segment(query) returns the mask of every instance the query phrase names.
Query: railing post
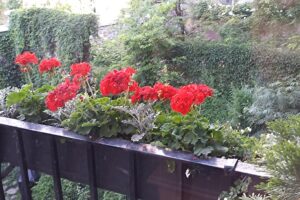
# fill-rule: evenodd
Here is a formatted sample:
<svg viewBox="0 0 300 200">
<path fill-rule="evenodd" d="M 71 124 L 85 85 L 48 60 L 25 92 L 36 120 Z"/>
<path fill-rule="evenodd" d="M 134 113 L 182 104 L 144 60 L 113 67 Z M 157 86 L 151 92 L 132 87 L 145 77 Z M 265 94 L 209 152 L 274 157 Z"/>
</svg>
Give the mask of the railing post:
<svg viewBox="0 0 300 200">
<path fill-rule="evenodd" d="M 2 181 L 2 177 L 0 176 L 0 200 L 5 200 L 4 190 Z M 0 174 L 1 174 L 2 167 L 2 163 L 0 161 Z"/>
<path fill-rule="evenodd" d="M 178 186 L 179 186 L 178 190 L 179 188 L 179 193 L 180 193 L 178 197 L 179 200 L 183 200 L 183 191 L 184 193 L 183 187 L 184 185 L 183 184 L 185 172 L 184 171 L 183 163 L 181 162 L 180 161 L 178 168 L 179 177 L 179 181 Z"/>
<path fill-rule="evenodd" d="M 23 140 L 22 133 L 20 130 L 16 130 L 17 146 L 17 151 L 19 156 L 20 164 L 20 170 L 22 179 L 21 184 L 21 191 L 22 199 L 26 200 L 30 200 L 32 199 L 31 195 L 30 184 L 29 186 L 28 170 L 26 161 L 26 157 L 25 152 Z"/>
<path fill-rule="evenodd" d="M 57 146 L 55 138 L 52 135 L 50 138 L 50 152 L 52 160 L 52 168 L 53 174 L 54 188 L 55 196 L 56 200 L 63 200 L 63 195 L 62 191 L 61 180 L 59 168 L 59 163 L 58 159 Z"/>
<path fill-rule="evenodd" d="M 136 153 L 134 152 L 130 152 L 129 159 L 129 195 L 127 197 L 128 200 L 137 200 L 136 177 Z"/>
<path fill-rule="evenodd" d="M 92 144 L 91 143 L 87 143 L 86 148 L 87 146 L 87 152 L 88 170 L 89 178 L 90 194 L 91 200 L 98 200 L 98 195 L 96 181 L 96 173 L 95 164 L 94 149 Z"/>
</svg>

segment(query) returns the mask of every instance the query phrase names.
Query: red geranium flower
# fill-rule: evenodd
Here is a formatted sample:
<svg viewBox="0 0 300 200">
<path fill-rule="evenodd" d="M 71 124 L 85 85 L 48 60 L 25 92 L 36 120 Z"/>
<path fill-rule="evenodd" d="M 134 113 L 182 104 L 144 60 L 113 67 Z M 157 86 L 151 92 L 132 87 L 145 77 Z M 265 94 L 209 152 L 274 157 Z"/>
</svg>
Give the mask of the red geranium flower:
<svg viewBox="0 0 300 200">
<path fill-rule="evenodd" d="M 154 101 L 158 100 L 158 95 L 156 91 L 152 87 L 148 86 L 143 86 L 145 87 L 140 87 L 135 90 L 133 95 L 131 97 L 131 102 L 134 103 L 138 102 L 139 101 Z"/>
<path fill-rule="evenodd" d="M 171 109 L 182 114 L 182 115 L 186 115 L 190 110 L 192 105 L 193 105 L 194 95 L 192 92 L 185 90 L 179 90 L 176 95 L 173 96 L 170 103 Z"/>
<path fill-rule="evenodd" d="M 137 102 L 141 101 L 142 100 L 142 96 L 140 92 L 140 88 L 138 88 L 140 87 L 136 88 L 132 96 L 131 97 L 131 103 L 134 104 Z"/>
<path fill-rule="evenodd" d="M 145 86 L 139 89 L 141 90 L 140 92 L 144 101 L 154 101 L 158 100 L 158 95 L 154 89 L 155 88 L 153 88 L 149 86 Z"/>
<path fill-rule="evenodd" d="M 91 69 L 91 68 L 90 64 L 86 62 L 81 62 L 83 63 L 78 63 L 71 65 L 71 71 L 70 75 L 72 76 L 79 75 L 83 77 L 87 76 L 90 73 Z"/>
<path fill-rule="evenodd" d="M 204 84 L 200 84 L 199 86 L 198 84 L 198 90 L 203 92 L 206 97 L 210 97 L 213 96 L 213 89 L 208 86 Z"/>
<path fill-rule="evenodd" d="M 23 53 L 16 56 L 15 63 L 20 65 L 21 66 L 25 66 L 29 64 L 38 64 L 38 59 L 34 53 L 31 53 L 27 51 L 23 52 Z"/>
<path fill-rule="evenodd" d="M 129 67 L 121 70 L 114 70 L 110 72 L 101 80 L 100 85 L 100 90 L 103 96 L 107 96 L 111 94 L 113 95 L 117 95 L 123 93 L 121 92 L 130 91 L 134 91 L 138 86 L 136 82 L 132 79 L 132 75 L 136 72 L 133 68 Z"/>
<path fill-rule="evenodd" d="M 205 85 L 201 84 L 200 85 L 194 84 L 191 84 L 184 86 L 179 89 L 191 92 L 194 96 L 193 101 L 195 105 L 198 105 L 204 102 L 206 98 L 213 95 L 213 90 L 209 87 Z"/>
<path fill-rule="evenodd" d="M 128 67 L 122 70 L 124 71 L 124 72 L 130 75 L 132 75 L 136 73 L 136 70 L 133 68 L 129 66 L 130 67 Z"/>
<path fill-rule="evenodd" d="M 57 86 L 53 91 L 48 94 L 45 100 L 46 105 L 48 109 L 54 112 L 55 111 L 59 108 L 64 106 L 66 102 L 76 97 L 77 93 L 80 88 L 80 86 L 79 86 L 73 82 L 72 82 L 68 79 L 66 79 L 65 82 L 62 83 Z"/>
<path fill-rule="evenodd" d="M 129 92 L 134 92 L 136 90 L 138 90 L 136 89 L 140 87 L 139 86 L 137 82 L 133 80 L 133 81 L 130 82 L 129 87 Z"/>
<path fill-rule="evenodd" d="M 73 79 L 73 83 L 79 86 L 81 86 L 86 79 L 86 77 L 81 76 L 83 75 L 77 74 L 75 75 L 74 75 Z"/>
<path fill-rule="evenodd" d="M 157 94 L 159 98 L 159 99 L 164 100 L 169 100 L 176 94 L 177 90 L 176 88 L 170 85 L 166 85 L 159 82 L 158 82 L 153 86 L 155 87 L 153 87 Z"/>
<path fill-rule="evenodd" d="M 171 107 L 174 111 L 182 113 L 183 115 L 187 114 L 190 110 L 192 105 L 198 105 L 204 102 L 206 98 L 213 95 L 213 90 L 209 87 L 205 85 L 190 84 L 180 88 L 176 94 L 172 97 L 171 102 Z"/>
<path fill-rule="evenodd" d="M 51 58 L 49 59 L 44 59 L 40 62 L 39 67 L 39 72 L 42 73 L 46 72 L 51 71 L 55 68 L 60 67 L 61 65 L 60 61 L 55 58 Z"/>
</svg>

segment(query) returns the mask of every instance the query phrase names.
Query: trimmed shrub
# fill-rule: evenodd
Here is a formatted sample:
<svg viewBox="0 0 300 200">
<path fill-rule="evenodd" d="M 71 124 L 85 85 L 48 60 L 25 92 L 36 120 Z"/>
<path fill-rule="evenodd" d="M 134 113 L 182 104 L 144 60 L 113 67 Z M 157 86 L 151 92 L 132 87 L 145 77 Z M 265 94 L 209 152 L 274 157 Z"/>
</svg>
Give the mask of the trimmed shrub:
<svg viewBox="0 0 300 200">
<path fill-rule="evenodd" d="M 271 83 L 280 80 L 284 80 L 288 75 L 293 77 L 300 74 L 300 51 L 291 51 L 269 48 L 261 46 L 257 46 L 252 49 L 252 58 L 253 62 L 255 62 L 258 67 L 258 71 L 257 74 L 260 75 L 256 77 L 256 81 L 264 86 L 266 83 Z"/>
<path fill-rule="evenodd" d="M 174 49 L 175 56 L 182 57 L 175 62 L 177 70 L 181 71 L 190 82 L 206 83 L 212 86 L 224 95 L 228 97 L 231 86 L 239 87 L 246 84 L 252 84 L 253 76 L 255 73 L 256 66 L 252 59 L 251 48 L 248 44 L 227 44 L 219 42 L 206 42 L 196 39 L 192 39 L 177 45 Z"/>
<path fill-rule="evenodd" d="M 184 74 L 185 78 L 192 82 L 203 82 L 208 83 L 215 88 L 223 92 L 228 92 L 231 86 L 239 88 L 243 85 L 253 86 L 256 81 L 261 85 L 265 85 L 283 79 L 288 76 L 294 76 L 300 73 L 300 56 L 299 51 L 288 51 L 260 46 L 253 47 L 249 44 L 230 43 L 218 42 L 207 42 L 195 38 L 179 43 L 173 49 L 173 53 L 172 58 L 176 57 L 175 62 L 176 69 Z"/>
</svg>

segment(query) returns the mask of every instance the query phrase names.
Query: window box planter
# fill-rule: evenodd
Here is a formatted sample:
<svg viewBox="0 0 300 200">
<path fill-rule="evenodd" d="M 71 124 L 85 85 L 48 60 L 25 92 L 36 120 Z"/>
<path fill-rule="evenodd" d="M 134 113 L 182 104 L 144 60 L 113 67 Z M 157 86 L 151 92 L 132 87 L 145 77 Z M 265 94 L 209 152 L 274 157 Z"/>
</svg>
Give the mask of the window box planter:
<svg viewBox="0 0 300 200">
<path fill-rule="evenodd" d="M 262 171 L 254 165 L 241 162 L 234 159 L 215 158 L 205 159 L 200 159 L 189 153 L 162 149 L 146 144 L 138 144 L 128 141 L 120 139 L 101 139 L 93 141 L 85 137 L 60 128 L 25 122 L 13 119 L 0 117 L 0 163 L 8 162 L 16 166 L 20 166 L 23 178 L 26 180 L 26 173 L 27 169 L 33 169 L 53 176 L 55 183 L 55 192 L 58 198 L 61 194 L 60 178 L 65 178 L 72 181 L 90 185 L 92 199 L 96 199 L 96 188 L 102 188 L 127 195 L 129 199 L 158 200 L 170 199 L 175 200 L 216 200 L 219 194 L 230 187 L 237 178 L 248 176 L 252 177 L 252 184 L 250 187 L 251 193 L 254 189 L 253 184 L 260 182 L 267 178 L 268 174 Z M 30 196 L 29 188 L 26 195 Z M 0 189 L 0 200 L 1 198 L 1 187 Z M 24 183 L 26 187 L 26 181 Z"/>
</svg>

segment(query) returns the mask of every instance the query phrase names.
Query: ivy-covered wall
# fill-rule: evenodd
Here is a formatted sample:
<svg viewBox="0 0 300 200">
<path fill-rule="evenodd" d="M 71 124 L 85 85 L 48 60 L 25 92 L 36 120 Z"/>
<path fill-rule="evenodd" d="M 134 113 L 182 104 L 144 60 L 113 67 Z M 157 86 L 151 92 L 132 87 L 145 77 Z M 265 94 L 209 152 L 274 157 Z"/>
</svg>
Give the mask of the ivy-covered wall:
<svg viewBox="0 0 300 200">
<path fill-rule="evenodd" d="M 89 14 L 85 15 L 71 14 L 62 11 L 42 8 L 35 8 L 31 9 L 23 9 L 15 11 L 10 15 L 10 30 L 12 39 L 14 42 L 16 53 L 19 53 L 24 50 L 30 50 L 36 53 L 40 57 L 47 55 L 53 56 L 57 56 L 64 64 L 68 65 L 73 62 L 89 60 L 90 40 L 90 35 L 97 35 L 97 20 L 96 16 Z"/>
<path fill-rule="evenodd" d="M 10 37 L 9 32 L 0 32 L 0 88 L 2 88 L 10 86 L 20 86 L 21 82 L 21 77 L 16 65 L 14 64 L 15 52 L 13 42 Z"/>
<path fill-rule="evenodd" d="M 20 86 L 21 78 L 17 66 L 13 64 L 15 56 L 25 50 L 35 52 L 39 58 L 54 56 L 59 58 L 65 67 L 69 67 L 70 64 L 75 62 L 88 61 L 90 60 L 90 36 L 96 36 L 98 27 L 97 18 L 95 15 L 89 14 L 84 15 L 72 14 L 57 10 L 41 8 L 34 8 L 30 9 L 20 9 L 11 13 L 10 18 L 9 32 L 0 33 L 0 87 L 2 88 L 8 86 Z M 37 82 L 42 78 L 36 70 L 33 77 L 33 81 Z"/>
</svg>

